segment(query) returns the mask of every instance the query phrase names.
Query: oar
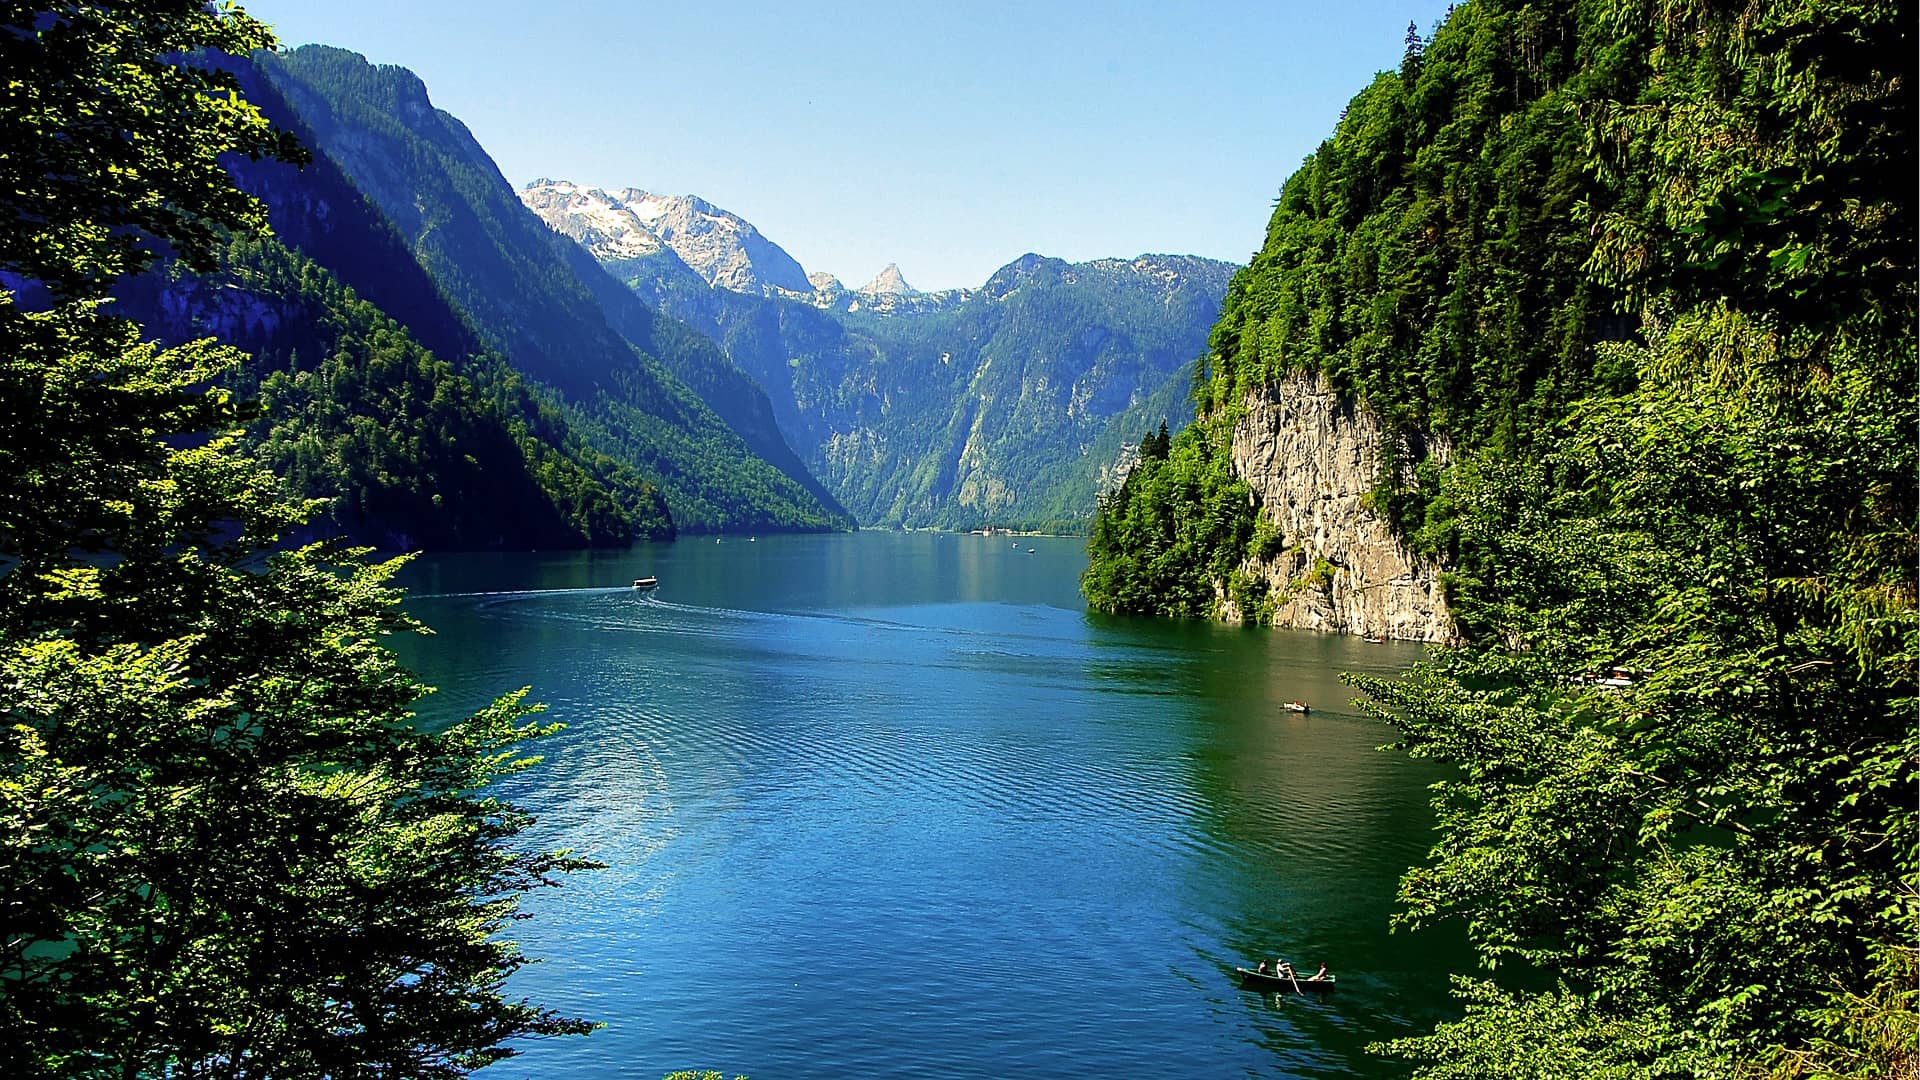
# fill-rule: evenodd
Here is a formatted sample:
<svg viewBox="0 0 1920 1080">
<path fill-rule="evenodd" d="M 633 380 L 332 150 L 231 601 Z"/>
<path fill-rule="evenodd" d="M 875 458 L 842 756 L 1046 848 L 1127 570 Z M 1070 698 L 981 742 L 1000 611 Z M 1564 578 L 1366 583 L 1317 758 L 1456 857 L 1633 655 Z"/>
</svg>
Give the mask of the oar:
<svg viewBox="0 0 1920 1080">
<path fill-rule="evenodd" d="M 1290 963 L 1287 968 L 1288 972 L 1287 977 L 1297 994 L 1305 994 L 1299 987 L 1294 975 Z"/>
</svg>

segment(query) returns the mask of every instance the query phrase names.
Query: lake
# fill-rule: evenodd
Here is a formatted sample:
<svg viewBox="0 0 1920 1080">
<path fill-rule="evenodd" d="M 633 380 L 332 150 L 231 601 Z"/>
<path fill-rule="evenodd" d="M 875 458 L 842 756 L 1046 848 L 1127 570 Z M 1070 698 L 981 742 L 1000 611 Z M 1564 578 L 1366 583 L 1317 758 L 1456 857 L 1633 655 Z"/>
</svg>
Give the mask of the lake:
<svg viewBox="0 0 1920 1080">
<path fill-rule="evenodd" d="M 408 567 L 409 608 L 438 632 L 402 652 L 440 691 L 422 707 L 430 715 L 471 708 L 525 684 L 568 728 L 540 745 L 547 761 L 506 786 L 539 820 L 533 838 L 610 864 L 532 897 L 516 936 L 541 962 L 516 975 L 511 987 L 555 1009 L 606 1022 L 592 1036 L 532 1043 L 488 1077 L 657 1079 L 674 1068 L 712 1068 L 762 1079 L 888 1076 L 1326 1077 L 1404 1073 L 1363 1048 L 1450 1015 L 1445 974 L 1470 964 L 1458 933 L 1388 934 L 1396 879 L 1432 842 L 1426 787 L 1441 771 L 1378 748 L 1395 733 L 1354 706 L 1339 671 L 1398 672 L 1421 647 L 1338 636 L 1104 617 L 1087 611 L 1076 590 L 1085 559 L 1082 540 L 870 532 L 839 536 L 698 537 L 621 552 L 437 556 Z M 1241 992 L 1232 971 L 1265 956 L 1331 966 L 1339 991 L 1324 1000 Z M 622 587 L 645 574 L 662 581 L 651 594 Z M 1280 708 L 1296 697 L 1313 707 L 1305 717 Z"/>
</svg>

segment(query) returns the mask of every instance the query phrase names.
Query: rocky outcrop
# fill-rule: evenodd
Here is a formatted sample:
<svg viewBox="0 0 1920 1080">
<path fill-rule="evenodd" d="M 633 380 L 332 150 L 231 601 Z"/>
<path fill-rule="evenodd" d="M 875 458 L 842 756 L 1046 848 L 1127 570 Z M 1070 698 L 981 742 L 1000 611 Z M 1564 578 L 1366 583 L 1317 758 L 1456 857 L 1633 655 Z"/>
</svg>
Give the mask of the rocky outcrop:
<svg viewBox="0 0 1920 1080">
<path fill-rule="evenodd" d="M 889 263 L 883 270 L 865 285 L 857 291 L 872 296 L 886 295 L 901 296 L 912 296 L 919 292 L 908 284 L 897 264 Z"/>
<path fill-rule="evenodd" d="M 1427 641 L 1447 641 L 1455 635 L 1439 581 L 1439 567 L 1413 554 L 1395 535 L 1390 524 L 1365 504 L 1380 472 L 1385 431 L 1367 407 L 1340 397 L 1317 375 L 1293 375 L 1252 396 L 1233 433 L 1232 461 L 1236 474 L 1248 483 L 1259 502 L 1261 516 L 1277 529 L 1282 547 L 1268 559 L 1249 559 L 1241 569 L 1264 582 L 1275 604 L 1249 613 L 1223 595 L 1222 610 L 1229 622 L 1258 618 L 1278 626 Z M 1409 450 L 1446 460 L 1449 448 L 1436 442 Z"/>
</svg>

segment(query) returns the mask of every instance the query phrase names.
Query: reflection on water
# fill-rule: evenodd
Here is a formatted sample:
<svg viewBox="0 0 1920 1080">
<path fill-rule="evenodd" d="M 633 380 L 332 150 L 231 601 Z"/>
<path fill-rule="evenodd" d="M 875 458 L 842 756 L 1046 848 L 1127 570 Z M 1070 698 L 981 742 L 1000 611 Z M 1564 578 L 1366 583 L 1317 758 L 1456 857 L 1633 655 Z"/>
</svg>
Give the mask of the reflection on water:
<svg viewBox="0 0 1920 1080">
<path fill-rule="evenodd" d="M 1326 636 L 1108 618 L 1085 613 L 1074 586 L 1084 560 L 1078 541 L 868 533 L 835 537 L 698 538 L 621 553 L 438 557 L 408 569 L 411 605 L 439 634 L 409 647 L 410 659 L 441 689 L 436 711 L 464 710 L 524 683 L 569 727 L 545 745 L 546 764 L 513 781 L 511 794 L 539 815 L 538 841 L 572 847 L 611 866 L 533 899 L 539 918 L 515 929 L 542 963 L 515 978 L 536 1000 L 608 1023 L 591 1037 L 536 1044 L 493 1076 L 648 1078 L 697 1064 L 769 1078 L 868 1075 L 1006 1076 L 1094 1070 L 1107 1075 L 1379 1075 L 1398 1071 L 1361 1050 L 1444 1012 L 1445 971 L 1465 963 L 1453 939 L 1386 934 L 1396 875 L 1429 844 L 1428 766 L 1374 750 L 1393 733 L 1351 707 L 1340 670 L 1396 671 L 1418 648 Z M 1231 968 L 1265 955 L 1333 965 L 1341 988 L 1329 1001 L 1275 1000 L 1236 989 Z M 645 574 L 662 579 L 652 594 L 617 586 Z M 1294 697 L 1314 705 L 1307 717 L 1278 709 Z"/>
</svg>

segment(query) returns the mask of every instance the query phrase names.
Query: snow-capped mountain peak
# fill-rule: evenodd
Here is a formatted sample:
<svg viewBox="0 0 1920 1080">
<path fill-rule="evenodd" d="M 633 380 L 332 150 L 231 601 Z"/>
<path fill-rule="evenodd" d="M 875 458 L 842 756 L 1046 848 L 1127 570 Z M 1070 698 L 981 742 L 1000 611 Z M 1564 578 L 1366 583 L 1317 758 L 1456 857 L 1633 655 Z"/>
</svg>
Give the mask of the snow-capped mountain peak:
<svg viewBox="0 0 1920 1080">
<path fill-rule="evenodd" d="M 742 293 L 765 294 L 777 289 L 808 294 L 813 290 L 800 263 L 745 220 L 696 196 L 665 196 L 630 187 L 615 196 L 710 284 Z"/>
<path fill-rule="evenodd" d="M 668 246 L 648 227 L 645 220 L 620 200 L 599 189 L 586 187 L 567 181 L 542 178 L 531 183 L 519 193 L 522 202 L 551 227 L 581 243 L 603 262 L 646 257 L 658 253 Z"/>
<path fill-rule="evenodd" d="M 765 295 L 783 291 L 810 295 L 814 289 L 801 265 L 747 221 L 695 196 L 665 196 L 630 187 L 613 193 L 564 181 L 537 179 L 520 192 L 521 201 L 555 229 L 578 240 L 603 262 L 645 256 L 666 248 L 712 285 L 742 293 Z"/>
</svg>

